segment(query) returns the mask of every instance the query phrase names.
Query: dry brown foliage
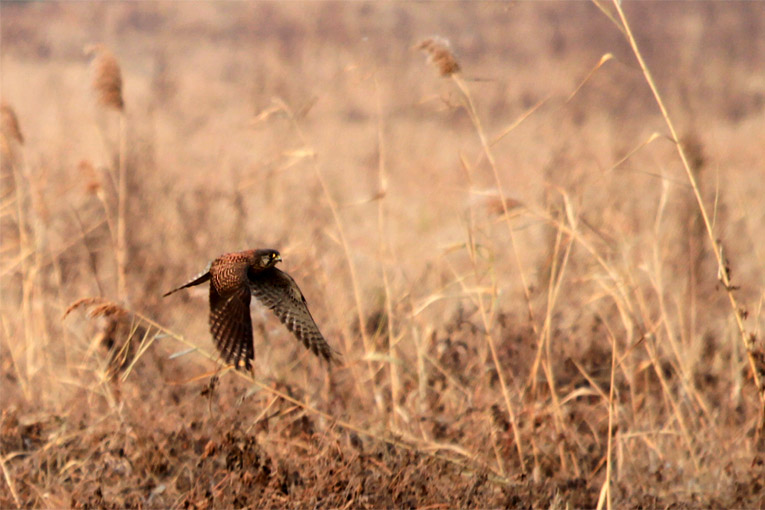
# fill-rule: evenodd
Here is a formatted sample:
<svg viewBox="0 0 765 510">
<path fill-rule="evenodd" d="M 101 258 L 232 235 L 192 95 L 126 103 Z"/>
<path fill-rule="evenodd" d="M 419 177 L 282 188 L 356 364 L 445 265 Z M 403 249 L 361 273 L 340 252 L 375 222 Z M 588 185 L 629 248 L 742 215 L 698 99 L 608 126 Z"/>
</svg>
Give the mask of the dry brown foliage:
<svg viewBox="0 0 765 510">
<path fill-rule="evenodd" d="M 3 109 L 3 141 L 18 157 L 1 161 L 0 211 L 0 508 L 597 508 L 760 508 L 765 494 L 765 448 L 755 376 L 763 377 L 765 212 L 761 133 L 765 132 L 759 63 L 765 60 L 765 3 L 623 3 L 667 110 L 662 114 L 610 5 L 567 2 L 386 3 L 102 3 L 10 2 L 3 4 L 0 26 L 4 94 L 22 114 L 25 140 Z M 328 341 L 343 354 L 344 366 L 327 368 L 305 350 L 271 315 L 253 303 L 254 377 L 221 365 L 210 338 L 206 288 L 189 289 L 171 302 L 160 297 L 220 253 L 255 247 L 277 247 Z M 101 46 L 94 54 L 95 95 L 104 108 L 90 108 L 94 95 L 83 83 L 82 42 L 106 35 L 121 65 Z M 411 50 L 419 35 L 435 32 L 450 35 L 460 59 L 438 37 L 419 43 L 444 81 Z M 121 86 L 130 89 L 128 123 Z"/>
</svg>

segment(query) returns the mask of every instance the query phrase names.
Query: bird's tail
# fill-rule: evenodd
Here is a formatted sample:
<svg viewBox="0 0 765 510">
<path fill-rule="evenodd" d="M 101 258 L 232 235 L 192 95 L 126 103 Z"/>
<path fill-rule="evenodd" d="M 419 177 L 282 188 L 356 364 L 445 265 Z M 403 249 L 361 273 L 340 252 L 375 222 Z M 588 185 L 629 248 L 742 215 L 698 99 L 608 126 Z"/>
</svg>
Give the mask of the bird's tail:
<svg viewBox="0 0 765 510">
<path fill-rule="evenodd" d="M 211 277 L 208 269 L 206 272 L 197 276 L 193 279 L 187 283 L 168 292 L 162 295 L 166 297 L 178 291 L 189 287 L 198 285 L 208 281 Z"/>
</svg>

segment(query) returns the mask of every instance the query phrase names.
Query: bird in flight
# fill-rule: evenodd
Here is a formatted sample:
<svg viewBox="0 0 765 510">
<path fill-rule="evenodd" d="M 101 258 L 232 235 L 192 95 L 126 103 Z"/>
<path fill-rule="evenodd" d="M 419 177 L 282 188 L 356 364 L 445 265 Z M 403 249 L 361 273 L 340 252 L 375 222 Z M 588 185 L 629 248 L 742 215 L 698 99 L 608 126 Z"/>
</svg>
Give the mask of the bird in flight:
<svg viewBox="0 0 765 510">
<path fill-rule="evenodd" d="M 325 340 L 309 311 L 304 296 L 295 282 L 288 274 L 275 267 L 282 259 L 278 251 L 271 249 L 257 249 L 222 255 L 210 262 L 204 272 L 185 284 L 166 293 L 163 298 L 180 290 L 209 281 L 210 330 L 216 346 L 222 358 L 239 369 L 251 370 L 254 357 L 253 337 L 250 310 L 251 295 L 255 296 L 260 303 L 270 309 L 296 338 L 316 355 L 330 362 L 340 362 L 340 356 Z"/>
</svg>

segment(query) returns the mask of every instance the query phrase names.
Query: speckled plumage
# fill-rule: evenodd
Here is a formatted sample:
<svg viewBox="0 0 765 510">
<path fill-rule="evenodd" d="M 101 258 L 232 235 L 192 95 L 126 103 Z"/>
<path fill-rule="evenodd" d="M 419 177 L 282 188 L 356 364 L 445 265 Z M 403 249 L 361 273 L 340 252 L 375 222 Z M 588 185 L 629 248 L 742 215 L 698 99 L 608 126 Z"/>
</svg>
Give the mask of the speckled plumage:
<svg viewBox="0 0 765 510">
<path fill-rule="evenodd" d="M 210 307 L 209 321 L 211 334 L 223 359 L 239 368 L 251 369 L 251 362 L 254 358 L 252 327 L 249 307 L 252 294 L 262 304 L 272 310 L 289 331 L 316 355 L 330 362 L 339 362 L 339 356 L 327 343 L 309 312 L 304 296 L 295 282 L 288 274 L 276 268 L 275 264 L 282 259 L 277 251 L 261 249 L 225 254 L 212 261 L 204 271 L 189 282 L 165 294 L 167 296 L 179 290 L 210 281 L 209 303 Z"/>
</svg>

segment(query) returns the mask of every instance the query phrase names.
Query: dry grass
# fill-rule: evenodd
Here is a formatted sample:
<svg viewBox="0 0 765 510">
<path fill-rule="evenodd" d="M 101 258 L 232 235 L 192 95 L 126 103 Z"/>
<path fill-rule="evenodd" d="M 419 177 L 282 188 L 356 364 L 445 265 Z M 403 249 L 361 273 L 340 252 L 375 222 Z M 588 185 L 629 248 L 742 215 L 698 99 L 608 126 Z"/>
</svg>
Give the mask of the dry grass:
<svg viewBox="0 0 765 510">
<path fill-rule="evenodd" d="M 765 181 L 761 154 L 765 96 L 765 7 L 759 3 L 681 5 L 580 3 L 446 4 L 435 13 L 429 5 L 215 3 L 2 4 L 2 189 L 0 193 L 0 366 L 2 413 L 0 420 L 0 507 L 546 507 L 760 507 L 765 496 L 763 304 L 765 300 Z M 343 353 L 344 365 L 327 371 L 272 318 L 253 306 L 257 356 L 254 377 L 220 365 L 209 338 L 204 291 L 191 291 L 172 304 L 159 297 L 220 253 L 258 246 L 278 247 L 332 345 Z M 81 48 L 108 35 L 108 46 L 96 45 L 91 76 Z M 417 49 L 425 50 L 438 73 L 424 65 Z"/>
</svg>

